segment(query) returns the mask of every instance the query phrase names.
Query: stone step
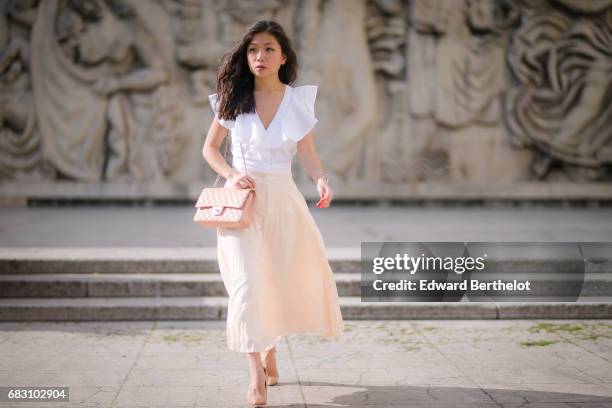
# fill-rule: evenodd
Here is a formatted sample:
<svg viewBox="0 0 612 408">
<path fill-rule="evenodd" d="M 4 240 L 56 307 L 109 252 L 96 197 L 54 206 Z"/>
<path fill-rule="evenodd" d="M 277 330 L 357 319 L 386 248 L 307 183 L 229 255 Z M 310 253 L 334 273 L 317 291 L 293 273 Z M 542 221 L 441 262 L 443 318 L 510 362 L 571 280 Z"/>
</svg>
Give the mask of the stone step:
<svg viewBox="0 0 612 408">
<path fill-rule="evenodd" d="M 158 274 L 145 273 L 141 274 L 10 274 L 0 275 L 0 297 L 148 297 L 160 296 L 164 297 L 189 296 L 227 296 L 227 292 L 220 274 L 201 273 L 185 274 Z M 338 273 L 334 275 L 340 296 L 360 296 L 360 275 L 352 273 Z"/>
<path fill-rule="evenodd" d="M 227 297 L 86 297 L 81 298 L 0 298 L 0 321 L 105 321 L 134 320 L 225 320 L 227 315 Z M 589 302 L 456 302 L 452 303 L 430 302 L 361 302 L 360 297 L 341 297 L 340 301 L 342 313 L 345 320 L 485 319 L 608 319 L 612 317 L 612 302 L 607 299 L 592 298 Z"/>
<path fill-rule="evenodd" d="M 201 273 L 183 274 L 139 273 L 133 274 L 121 273 L 119 274 L 8 274 L 0 275 L 0 297 L 152 297 L 205 296 L 228 296 L 220 274 Z M 579 293 L 583 296 L 610 296 L 612 292 L 612 273 L 586 273 L 584 282 L 573 282 L 566 277 L 548 273 L 537 278 L 546 284 L 535 286 L 536 279 L 520 274 L 513 275 L 513 279 L 522 280 L 529 279 L 535 287 L 531 289 L 530 295 L 542 295 L 546 293 Z M 361 296 L 361 274 L 350 273 L 334 273 L 339 296 Z"/>
<path fill-rule="evenodd" d="M 219 273 L 216 247 L 190 248 L 181 247 L 175 248 L 153 248 L 149 247 L 109 248 L 49 248 L 27 247 L 13 248 L 5 247 L 0 249 L 0 275 L 7 274 L 57 274 L 61 273 L 72 274 L 113 274 L 158 273 L 162 274 Z M 327 254 L 332 270 L 339 273 L 360 273 L 360 248 L 329 248 Z"/>
<path fill-rule="evenodd" d="M 216 247 L 193 248 L 189 247 L 163 248 L 152 247 L 106 248 L 74 248 L 2 247 L 0 251 L 0 275 L 13 274 L 133 274 L 145 273 L 152 274 L 184 274 L 219 273 Z M 602 261 L 585 263 L 577 249 L 573 252 L 536 251 L 530 252 L 521 247 L 514 250 L 510 247 L 504 250 L 503 258 L 487 261 L 491 271 L 501 271 L 505 274 L 532 271 L 540 273 L 572 273 L 586 267 L 586 272 L 599 272 L 612 273 L 612 262 L 609 255 Z M 361 248 L 327 248 L 328 259 L 334 273 L 361 273 Z"/>
</svg>

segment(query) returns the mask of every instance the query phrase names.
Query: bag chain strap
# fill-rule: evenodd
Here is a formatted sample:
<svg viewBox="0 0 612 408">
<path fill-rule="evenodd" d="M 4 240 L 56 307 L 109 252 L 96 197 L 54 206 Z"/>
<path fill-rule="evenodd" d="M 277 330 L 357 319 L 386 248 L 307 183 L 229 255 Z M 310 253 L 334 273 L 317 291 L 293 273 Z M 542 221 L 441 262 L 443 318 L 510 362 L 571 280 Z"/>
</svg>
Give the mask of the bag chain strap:
<svg viewBox="0 0 612 408">
<path fill-rule="evenodd" d="M 225 145 L 224 156 L 223 156 L 226 160 L 227 162 L 227 155 L 228 147 L 231 142 L 231 138 L 226 136 L 225 141 Z M 246 162 L 244 158 L 244 152 L 242 144 L 242 142 L 240 142 L 240 144 L 245 171 L 245 174 L 248 174 L 247 169 Z M 212 188 L 215 188 L 219 179 L 221 175 L 218 173 Z"/>
</svg>

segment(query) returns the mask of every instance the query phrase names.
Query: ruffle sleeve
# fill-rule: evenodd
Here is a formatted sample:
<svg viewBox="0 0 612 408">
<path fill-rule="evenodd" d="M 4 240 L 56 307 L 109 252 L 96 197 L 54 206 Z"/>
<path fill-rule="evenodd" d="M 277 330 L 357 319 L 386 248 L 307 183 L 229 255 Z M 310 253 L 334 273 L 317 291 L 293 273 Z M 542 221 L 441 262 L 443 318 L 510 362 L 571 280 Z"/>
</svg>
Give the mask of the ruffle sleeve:
<svg viewBox="0 0 612 408">
<path fill-rule="evenodd" d="M 219 111 L 218 104 L 218 95 L 219 94 L 215 93 L 208 96 L 208 97 L 210 104 L 215 116 L 220 124 L 224 127 L 230 130 L 234 128 L 235 124 L 235 120 L 232 120 L 220 119 L 218 115 Z"/>
<path fill-rule="evenodd" d="M 314 127 L 318 121 L 315 115 L 315 103 L 318 87 L 315 85 L 305 85 L 293 88 L 291 104 L 287 110 L 283 118 L 283 124 L 281 132 L 281 137 L 283 141 L 288 140 L 299 141 L 309 133 Z"/>
</svg>

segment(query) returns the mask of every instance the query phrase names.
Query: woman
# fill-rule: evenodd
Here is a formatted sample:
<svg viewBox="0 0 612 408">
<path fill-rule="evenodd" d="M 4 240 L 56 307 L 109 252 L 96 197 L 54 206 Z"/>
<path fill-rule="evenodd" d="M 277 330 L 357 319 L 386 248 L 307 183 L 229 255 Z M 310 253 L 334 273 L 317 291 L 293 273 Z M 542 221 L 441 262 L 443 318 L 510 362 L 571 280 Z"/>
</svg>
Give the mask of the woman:
<svg viewBox="0 0 612 408">
<path fill-rule="evenodd" d="M 219 268 L 229 296 L 227 319 L 227 344 L 230 349 L 247 354 L 251 383 L 247 392 L 247 401 L 252 404 L 266 404 L 267 386 L 276 384 L 278 379 L 275 357 L 275 344 L 284 336 L 291 333 L 318 333 L 329 338 L 335 338 L 345 332 L 336 285 L 326 254 L 322 236 L 310 213 L 304 198 L 294 182 L 291 170 L 292 157 L 297 154 L 305 170 L 316 185 L 319 195 L 318 208 L 329 208 L 333 195 L 316 151 L 312 129 L 317 122 L 314 111 L 317 86 L 310 85 L 291 87 L 297 76 L 297 57 L 282 27 L 273 21 L 259 21 L 251 26 L 241 40 L 225 57 L 218 76 L 217 93 L 208 96 L 215 115 L 204 144 L 203 155 L 210 166 L 226 180 L 224 188 L 255 188 L 254 219 L 247 229 L 217 228 Z M 218 149 L 231 129 L 232 167 L 226 161 Z"/>
</svg>

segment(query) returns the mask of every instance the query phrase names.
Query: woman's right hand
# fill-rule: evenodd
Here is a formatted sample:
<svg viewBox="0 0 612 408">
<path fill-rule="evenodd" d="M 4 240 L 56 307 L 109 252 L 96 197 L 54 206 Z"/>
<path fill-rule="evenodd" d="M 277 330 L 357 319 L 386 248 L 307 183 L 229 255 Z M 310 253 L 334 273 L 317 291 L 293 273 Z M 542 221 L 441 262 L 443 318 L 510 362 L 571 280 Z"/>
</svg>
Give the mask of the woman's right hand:
<svg viewBox="0 0 612 408">
<path fill-rule="evenodd" d="M 230 187 L 243 189 L 248 188 L 255 188 L 255 183 L 254 179 L 250 176 L 246 174 L 242 173 L 233 173 L 228 179 L 230 183 Z"/>
</svg>

